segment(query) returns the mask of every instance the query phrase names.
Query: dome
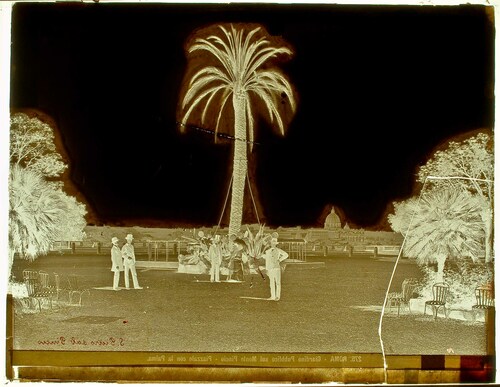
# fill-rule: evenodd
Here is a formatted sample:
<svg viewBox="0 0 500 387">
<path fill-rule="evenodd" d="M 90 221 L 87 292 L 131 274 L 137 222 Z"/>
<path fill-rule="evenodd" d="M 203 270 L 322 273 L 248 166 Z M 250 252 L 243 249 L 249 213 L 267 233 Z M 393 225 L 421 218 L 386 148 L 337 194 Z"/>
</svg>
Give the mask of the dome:
<svg viewBox="0 0 500 387">
<path fill-rule="evenodd" d="M 339 216 L 335 213 L 335 209 L 333 208 L 332 207 L 331 213 L 326 217 L 324 225 L 325 229 L 336 229 L 341 228 L 341 224 Z"/>
</svg>

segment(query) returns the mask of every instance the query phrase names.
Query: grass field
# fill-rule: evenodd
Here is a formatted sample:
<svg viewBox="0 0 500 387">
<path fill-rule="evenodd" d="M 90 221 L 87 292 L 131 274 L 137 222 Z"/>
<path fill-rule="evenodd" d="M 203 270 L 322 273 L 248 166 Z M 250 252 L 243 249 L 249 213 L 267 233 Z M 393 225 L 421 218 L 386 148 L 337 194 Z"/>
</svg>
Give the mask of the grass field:
<svg viewBox="0 0 500 387">
<path fill-rule="evenodd" d="M 209 283 L 207 275 L 180 274 L 172 271 L 158 270 L 137 271 L 142 290 L 122 290 L 117 292 L 93 288 L 111 286 L 110 258 L 106 255 L 82 256 L 63 255 L 43 257 L 32 263 L 25 261 L 16 261 L 12 273 L 18 278 L 22 278 L 22 269 L 27 268 L 62 274 L 80 274 L 82 286 L 90 289 L 89 294 L 83 296 L 83 306 L 62 305 L 32 313 L 14 313 L 14 349 L 61 350 L 211 352 L 333 352 L 380 353 L 381 349 L 378 333 L 380 311 L 394 263 L 393 260 L 378 260 L 367 257 L 320 257 L 308 259 L 324 262 L 323 268 L 288 264 L 282 278 L 282 299 L 278 302 L 240 297 L 268 298 L 269 294 L 268 282 L 255 275 L 241 283 Z M 484 354 L 486 350 L 486 332 L 484 323 L 473 323 L 440 318 L 436 321 L 429 315 L 403 313 L 399 318 L 394 310 L 388 311 L 383 320 L 382 333 L 386 354 L 446 354 L 450 348 L 456 354 Z M 419 267 L 402 259 L 395 274 L 393 289 L 398 291 L 404 278 L 421 276 Z"/>
</svg>

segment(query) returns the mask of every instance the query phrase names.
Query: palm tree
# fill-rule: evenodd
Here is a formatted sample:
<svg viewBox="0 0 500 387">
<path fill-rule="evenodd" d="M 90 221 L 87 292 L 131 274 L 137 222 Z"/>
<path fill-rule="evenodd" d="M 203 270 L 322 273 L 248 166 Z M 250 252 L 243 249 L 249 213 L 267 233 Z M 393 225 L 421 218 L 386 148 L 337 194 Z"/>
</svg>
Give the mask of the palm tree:
<svg viewBox="0 0 500 387">
<path fill-rule="evenodd" d="M 38 172 L 15 165 L 11 167 L 9 186 L 10 197 L 9 204 L 9 272 L 13 262 L 14 254 L 18 253 L 21 258 L 33 260 L 39 256 L 48 252 L 52 242 L 56 240 L 60 232 L 60 225 L 68 215 L 67 206 L 61 198 L 61 194 L 52 187 Z"/>
<path fill-rule="evenodd" d="M 404 249 L 405 255 L 416 258 L 420 265 L 437 262 L 438 266 L 437 280 L 442 281 L 444 265 L 447 258 L 461 259 L 469 257 L 476 261 L 479 253 L 483 248 L 483 241 L 484 235 L 480 204 L 476 196 L 461 190 L 433 190 L 423 195 L 421 201 L 414 206 L 416 211 L 407 234 Z"/>
<path fill-rule="evenodd" d="M 262 67 L 265 63 L 281 54 L 291 55 L 292 51 L 285 47 L 274 47 L 266 37 L 267 33 L 263 32 L 261 38 L 256 36 L 262 27 L 256 27 L 245 35 L 245 28 L 236 29 L 232 24 L 229 28 L 219 25 L 222 37 L 215 34 L 204 38 L 197 38 L 188 50 L 189 54 L 198 51 L 207 51 L 215 60 L 215 65 L 207 65 L 192 76 L 181 106 L 184 113 L 181 118 L 182 128 L 184 128 L 193 112 L 203 106 L 201 117 L 202 125 L 206 121 L 209 108 L 213 102 L 218 110 L 215 125 L 215 133 L 219 133 L 219 126 L 227 104 L 231 100 L 234 117 L 234 147 L 229 235 L 236 234 L 241 230 L 245 181 L 247 174 L 247 147 L 249 142 L 251 147 L 254 140 L 254 117 L 255 97 L 263 102 L 272 124 L 275 120 L 280 132 L 283 136 L 285 128 L 282 115 L 279 110 L 280 100 L 286 97 L 293 113 L 296 106 L 294 94 L 288 80 L 277 70 Z"/>
</svg>

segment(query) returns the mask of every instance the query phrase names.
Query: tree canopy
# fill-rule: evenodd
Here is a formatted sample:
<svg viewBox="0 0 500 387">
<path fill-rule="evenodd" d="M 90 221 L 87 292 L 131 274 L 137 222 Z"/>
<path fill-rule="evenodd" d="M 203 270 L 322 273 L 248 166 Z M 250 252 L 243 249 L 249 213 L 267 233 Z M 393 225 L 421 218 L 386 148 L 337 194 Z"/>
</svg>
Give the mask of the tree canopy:
<svg viewBox="0 0 500 387">
<path fill-rule="evenodd" d="M 15 164 L 34 171 L 39 172 L 42 176 L 51 177 L 60 177 L 67 167 L 60 154 L 56 148 L 54 140 L 54 131 L 51 126 L 37 117 L 30 117 L 27 113 L 12 113 L 10 121 L 10 156 L 11 164 Z"/>
<path fill-rule="evenodd" d="M 54 129 L 47 123 L 36 117 L 31 117 L 24 113 L 16 113 L 11 116 L 11 132 L 9 191 L 9 243 L 10 253 L 9 262 L 11 266 L 15 254 L 22 258 L 33 260 L 48 252 L 53 242 L 64 240 L 83 240 L 84 233 L 86 209 L 84 204 L 80 203 L 73 197 L 67 194 L 63 189 L 63 184 L 53 183 L 60 177 L 67 167 L 56 147 L 54 140 Z"/>
<path fill-rule="evenodd" d="M 408 256 L 415 257 L 422 263 L 435 261 L 437 256 L 448 258 L 470 257 L 475 260 L 483 251 L 487 262 L 492 261 L 492 242 L 493 156 L 492 138 L 486 133 L 479 133 L 460 141 L 450 141 L 446 148 L 436 151 L 419 170 L 417 179 L 422 185 L 421 196 L 409 198 L 405 201 L 394 203 L 394 214 L 389 215 L 388 219 L 394 231 L 401 232 L 406 237 L 404 251 Z"/>
<path fill-rule="evenodd" d="M 454 141 L 450 141 L 445 149 L 436 151 L 426 164 L 421 167 L 418 172 L 418 181 L 423 184 L 424 183 L 434 186 L 444 186 L 465 189 L 491 200 L 493 192 L 494 165 L 493 142 L 492 137 L 485 133 L 480 133 L 460 142 Z M 438 177 L 441 179 L 434 179 Z"/>
</svg>

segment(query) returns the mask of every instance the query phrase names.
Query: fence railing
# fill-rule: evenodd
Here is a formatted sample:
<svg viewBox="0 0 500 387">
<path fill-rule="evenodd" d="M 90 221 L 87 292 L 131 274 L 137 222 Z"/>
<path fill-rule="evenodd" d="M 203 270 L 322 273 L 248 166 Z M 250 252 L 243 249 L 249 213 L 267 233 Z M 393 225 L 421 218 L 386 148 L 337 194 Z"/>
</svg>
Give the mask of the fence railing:
<svg viewBox="0 0 500 387">
<path fill-rule="evenodd" d="M 279 247 L 285 251 L 289 254 L 289 259 L 294 259 L 306 262 L 307 258 L 307 254 L 306 243 L 303 241 L 280 241 Z"/>
<path fill-rule="evenodd" d="M 310 256 L 349 255 L 347 256 L 360 255 L 369 255 L 374 257 L 383 256 L 398 256 L 401 245 L 350 245 L 326 246 L 318 247 L 311 243 L 307 243 L 300 240 L 280 240 L 280 247 L 289 254 L 289 258 L 304 261 Z M 182 239 L 174 240 L 144 240 L 134 241 L 136 255 L 140 260 L 147 256 L 147 260 L 154 261 L 177 261 L 179 254 L 189 254 L 188 247 L 191 241 Z M 53 243 L 51 251 L 63 254 L 108 254 L 112 244 L 92 241 L 59 241 Z"/>
</svg>

